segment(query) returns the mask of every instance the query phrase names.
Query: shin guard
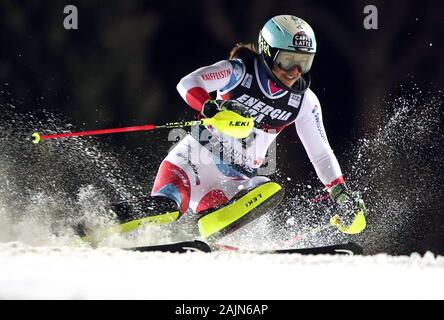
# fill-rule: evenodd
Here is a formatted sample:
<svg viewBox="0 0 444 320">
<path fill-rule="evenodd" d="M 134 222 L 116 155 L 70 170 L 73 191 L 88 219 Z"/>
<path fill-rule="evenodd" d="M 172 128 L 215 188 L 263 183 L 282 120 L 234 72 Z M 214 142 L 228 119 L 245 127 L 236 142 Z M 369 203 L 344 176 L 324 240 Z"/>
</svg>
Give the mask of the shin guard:
<svg viewBox="0 0 444 320">
<path fill-rule="evenodd" d="M 283 190 L 281 186 L 274 182 L 267 182 L 240 194 L 221 207 L 209 209 L 202 213 L 202 217 L 199 218 L 198 223 L 200 234 L 203 239 L 208 239 L 215 240 L 234 231 L 235 230 L 256 219 L 277 206 L 282 201 L 283 195 Z"/>
</svg>

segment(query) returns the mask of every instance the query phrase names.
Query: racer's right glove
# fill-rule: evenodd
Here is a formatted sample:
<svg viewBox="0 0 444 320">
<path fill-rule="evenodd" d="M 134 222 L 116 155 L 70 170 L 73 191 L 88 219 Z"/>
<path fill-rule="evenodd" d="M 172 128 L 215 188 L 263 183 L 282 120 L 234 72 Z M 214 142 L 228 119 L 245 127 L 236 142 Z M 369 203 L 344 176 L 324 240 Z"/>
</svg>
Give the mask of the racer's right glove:
<svg viewBox="0 0 444 320">
<path fill-rule="evenodd" d="M 203 105 L 201 112 L 202 115 L 207 118 L 211 118 L 215 116 L 219 111 L 229 110 L 237 113 L 244 117 L 249 117 L 250 115 L 247 108 L 242 104 L 234 100 L 207 100 Z"/>
</svg>

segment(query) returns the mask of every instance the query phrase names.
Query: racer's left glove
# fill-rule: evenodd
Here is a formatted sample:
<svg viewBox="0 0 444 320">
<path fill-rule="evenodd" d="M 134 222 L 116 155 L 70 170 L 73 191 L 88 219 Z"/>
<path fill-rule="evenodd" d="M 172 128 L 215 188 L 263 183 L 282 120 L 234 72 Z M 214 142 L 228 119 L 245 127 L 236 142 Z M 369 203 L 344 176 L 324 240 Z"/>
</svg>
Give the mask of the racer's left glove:
<svg viewBox="0 0 444 320">
<path fill-rule="evenodd" d="M 366 226 L 366 220 L 365 216 L 366 212 L 366 207 L 364 202 L 358 192 L 350 192 L 344 183 L 333 186 L 331 189 L 330 194 L 332 198 L 339 206 L 340 213 L 334 216 L 330 219 L 330 223 L 338 228 L 342 232 L 348 234 L 356 234 L 362 232 Z"/>
</svg>

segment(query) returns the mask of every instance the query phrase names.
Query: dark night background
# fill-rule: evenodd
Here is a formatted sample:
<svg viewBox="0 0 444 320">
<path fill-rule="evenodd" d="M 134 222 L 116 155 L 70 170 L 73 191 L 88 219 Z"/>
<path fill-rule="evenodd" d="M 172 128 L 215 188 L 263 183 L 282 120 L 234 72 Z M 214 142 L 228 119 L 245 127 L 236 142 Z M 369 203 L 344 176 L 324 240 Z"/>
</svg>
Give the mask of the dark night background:
<svg viewBox="0 0 444 320">
<path fill-rule="evenodd" d="M 0 8 L 0 104 L 14 104 L 19 112 L 34 111 L 44 109 L 61 114 L 73 124 L 75 131 L 167 122 L 195 118 L 195 112 L 184 103 L 175 88 L 181 77 L 200 67 L 227 58 L 230 49 L 238 42 L 256 42 L 259 30 L 268 19 L 279 14 L 292 14 L 302 18 L 311 24 L 317 36 L 318 48 L 312 70 L 312 89 L 318 96 L 323 107 L 324 122 L 331 144 L 341 163 L 345 161 L 345 150 L 360 138 L 376 132 L 379 116 L 385 112 L 383 100 L 390 95 L 401 94 L 413 86 L 424 92 L 439 93 L 444 87 L 444 3 L 437 1 L 270 1 L 266 0 L 228 1 L 132 1 L 128 0 L 108 1 L 89 0 L 81 1 L 23 1 L 1 0 Z M 313 178 L 313 171 L 293 129 L 287 130 L 278 138 L 280 169 L 297 182 Z M 410 248 L 421 251 L 431 248 L 444 253 L 444 227 L 443 206 L 442 201 L 434 204 L 435 216 L 431 218 L 435 226 L 433 235 L 423 237 L 423 245 L 417 244 Z M 122 145 L 130 153 L 153 147 L 147 143 L 148 133 L 103 138 L 117 149 Z M 75 5 L 79 13 L 79 30 L 64 30 L 63 25 L 63 8 L 70 4 Z M 367 30 L 363 27 L 364 7 L 370 3 L 378 8 L 378 30 Z M 152 177 L 145 177 L 146 184 L 152 183 Z M 421 212 L 420 216 L 427 216 L 429 212 Z M 160 163 L 161 158 L 149 159 Z M 154 137 L 166 137 L 155 133 Z"/>
</svg>

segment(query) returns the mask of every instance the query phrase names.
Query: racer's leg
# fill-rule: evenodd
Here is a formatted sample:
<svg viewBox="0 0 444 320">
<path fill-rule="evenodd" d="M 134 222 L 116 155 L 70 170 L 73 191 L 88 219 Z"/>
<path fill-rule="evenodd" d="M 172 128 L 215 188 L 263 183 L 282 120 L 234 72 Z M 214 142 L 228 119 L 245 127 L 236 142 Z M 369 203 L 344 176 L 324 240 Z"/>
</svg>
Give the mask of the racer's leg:
<svg viewBox="0 0 444 320">
<path fill-rule="evenodd" d="M 90 231 L 77 227 L 76 231 L 86 241 L 93 242 L 115 233 L 125 234 L 134 231 L 144 225 L 149 224 L 162 224 L 169 223 L 176 220 L 180 217 L 180 211 L 185 212 L 188 207 L 190 192 L 190 183 L 186 169 L 178 166 L 165 159 L 162 163 L 159 169 L 153 188 L 152 196 L 140 197 L 135 200 L 126 200 L 113 204 L 111 209 L 116 215 L 120 225 L 114 227 L 96 231 Z"/>
<path fill-rule="evenodd" d="M 172 158 L 170 155 L 164 160 L 159 168 L 151 193 L 151 196 L 155 198 L 160 197 L 168 198 L 176 204 L 176 208 L 179 209 L 182 214 L 185 213 L 189 206 L 191 191 L 191 182 L 187 170 L 188 164 L 184 165 L 175 159 L 170 159 Z"/>
<path fill-rule="evenodd" d="M 177 220 L 183 214 L 187 211 L 190 202 L 191 190 L 192 185 L 195 185 L 198 178 L 193 175 L 193 171 L 192 164 L 185 160 L 183 155 L 184 151 L 188 149 L 188 141 L 186 137 L 172 150 L 162 162 L 158 170 L 152 189 L 150 196 L 140 197 L 133 201 L 124 201 L 117 203 L 113 206 L 113 210 L 121 223 L 126 223 L 133 221 L 142 220 L 146 222 L 159 224 L 166 223 Z"/>
<path fill-rule="evenodd" d="M 187 136 L 171 151 L 161 164 L 150 195 L 154 197 L 161 196 L 166 197 L 175 201 L 182 214 L 186 213 L 188 209 L 195 211 L 200 199 L 211 190 L 211 186 L 213 185 L 223 177 L 215 167 L 213 163 L 209 163 L 206 159 L 200 159 L 201 146 L 193 137 Z"/>
<path fill-rule="evenodd" d="M 214 239 L 223 236 L 252 221 L 274 208 L 281 202 L 283 194 L 281 187 L 276 183 L 272 182 L 266 177 L 260 176 L 248 177 L 237 168 L 213 159 L 213 166 L 206 166 L 213 169 L 212 176 L 218 177 L 215 183 L 208 188 L 206 188 L 207 192 L 199 196 L 199 200 L 192 209 L 201 216 L 198 221 L 199 228 L 202 238 L 210 238 Z"/>
<path fill-rule="evenodd" d="M 200 231 L 203 238 L 212 238 L 226 234 L 254 219 L 278 205 L 282 197 L 281 187 L 267 178 L 259 176 L 249 178 L 231 166 L 220 162 L 208 150 L 204 148 L 191 136 L 187 136 L 171 151 L 161 164 L 152 189 L 151 198 L 142 201 L 142 207 L 141 214 L 135 217 L 153 217 L 157 221 L 167 221 L 172 218 L 177 219 L 189 209 L 202 215 L 198 222 Z M 161 199 L 167 206 L 149 204 Z M 131 213 L 122 216 L 123 222 L 132 217 Z"/>
</svg>

